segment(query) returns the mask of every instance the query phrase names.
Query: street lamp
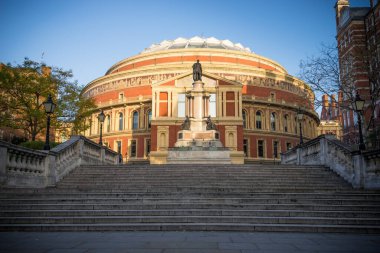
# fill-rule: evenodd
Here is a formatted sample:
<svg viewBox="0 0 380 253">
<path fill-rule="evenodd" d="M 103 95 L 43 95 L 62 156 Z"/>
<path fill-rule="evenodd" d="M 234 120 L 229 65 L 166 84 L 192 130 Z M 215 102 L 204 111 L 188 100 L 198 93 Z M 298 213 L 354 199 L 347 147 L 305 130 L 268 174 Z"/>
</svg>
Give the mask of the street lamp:
<svg viewBox="0 0 380 253">
<path fill-rule="evenodd" d="M 52 98 L 50 94 L 48 95 L 48 99 L 44 102 L 43 103 L 44 108 L 47 115 L 47 123 L 46 138 L 44 148 L 44 150 L 50 150 L 50 145 L 49 141 L 50 137 L 50 115 L 54 112 L 56 105 L 52 100 Z"/>
<path fill-rule="evenodd" d="M 365 150 L 366 148 L 363 139 L 362 129 L 361 122 L 361 114 L 363 111 L 365 100 L 361 99 L 358 93 L 356 93 L 355 102 L 355 110 L 358 116 L 359 137 L 360 142 L 359 146 L 359 150 Z"/>
<path fill-rule="evenodd" d="M 302 124 L 301 123 L 304 115 L 301 110 L 300 107 L 297 112 L 297 117 L 299 122 L 300 136 L 300 144 L 303 144 L 302 127 Z"/>
<path fill-rule="evenodd" d="M 103 111 L 102 109 L 98 116 L 98 120 L 100 121 L 100 135 L 99 144 L 102 145 L 103 145 L 102 140 L 102 127 L 105 119 L 105 115 Z"/>
</svg>

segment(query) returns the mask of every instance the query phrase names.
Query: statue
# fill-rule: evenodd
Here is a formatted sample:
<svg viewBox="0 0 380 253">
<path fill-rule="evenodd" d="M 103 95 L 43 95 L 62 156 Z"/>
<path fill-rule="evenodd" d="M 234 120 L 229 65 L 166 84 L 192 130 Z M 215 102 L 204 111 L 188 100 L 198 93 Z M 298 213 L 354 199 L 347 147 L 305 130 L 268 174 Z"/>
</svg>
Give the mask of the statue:
<svg viewBox="0 0 380 253">
<path fill-rule="evenodd" d="M 186 116 L 185 120 L 181 125 L 180 129 L 183 130 L 190 130 L 190 121 L 188 116 Z"/>
<path fill-rule="evenodd" d="M 207 118 L 206 122 L 207 126 L 206 124 L 206 130 L 216 130 L 216 125 L 211 121 L 211 117 L 210 114 Z"/>
<path fill-rule="evenodd" d="M 201 81 L 202 79 L 202 68 L 200 62 L 199 64 L 199 60 L 197 60 L 197 62 L 193 64 L 192 69 L 193 67 L 193 80 L 196 81 Z"/>
</svg>

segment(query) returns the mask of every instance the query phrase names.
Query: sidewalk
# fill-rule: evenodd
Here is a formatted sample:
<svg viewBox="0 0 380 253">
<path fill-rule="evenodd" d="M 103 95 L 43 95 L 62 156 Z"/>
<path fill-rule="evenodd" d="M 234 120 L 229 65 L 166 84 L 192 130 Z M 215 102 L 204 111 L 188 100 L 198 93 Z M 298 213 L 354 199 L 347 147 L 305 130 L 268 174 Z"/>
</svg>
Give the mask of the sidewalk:
<svg viewBox="0 0 380 253">
<path fill-rule="evenodd" d="M 356 252 L 365 253 L 369 252 L 380 253 L 380 235 L 331 234 L 321 233 L 257 233 L 229 232 L 48 232 L 44 233 L 38 232 L 0 232 L 0 253 L 22 252 L 33 253 L 61 253 L 65 252 L 76 253 L 88 252 L 111 253 L 117 252 L 156 253 L 172 253 L 176 252 L 193 253 L 242 253 L 261 252 L 270 253 L 277 252 L 281 253 L 294 252 L 317 252 L 340 253 Z"/>
</svg>

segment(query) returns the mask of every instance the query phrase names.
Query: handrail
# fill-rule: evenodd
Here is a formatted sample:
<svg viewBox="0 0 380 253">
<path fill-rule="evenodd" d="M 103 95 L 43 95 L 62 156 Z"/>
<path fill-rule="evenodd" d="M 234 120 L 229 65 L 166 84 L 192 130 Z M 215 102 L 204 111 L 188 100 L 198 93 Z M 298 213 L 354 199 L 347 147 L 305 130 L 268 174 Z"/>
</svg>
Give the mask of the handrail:
<svg viewBox="0 0 380 253">
<path fill-rule="evenodd" d="M 1 141 L 0 142 L 0 185 L 11 187 L 30 187 L 39 188 L 49 186 L 53 186 L 72 170 L 84 164 L 119 164 L 119 154 L 116 152 L 94 142 L 82 136 L 72 136 L 69 140 L 57 146 L 49 151 L 40 151 L 18 146 Z"/>
</svg>

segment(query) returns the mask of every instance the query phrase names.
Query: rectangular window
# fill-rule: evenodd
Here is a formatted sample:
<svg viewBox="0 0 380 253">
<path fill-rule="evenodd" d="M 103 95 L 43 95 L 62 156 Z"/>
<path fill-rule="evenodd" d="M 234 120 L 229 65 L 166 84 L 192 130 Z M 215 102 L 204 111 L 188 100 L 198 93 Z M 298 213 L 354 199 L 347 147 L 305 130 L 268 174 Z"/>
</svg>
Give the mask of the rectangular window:
<svg viewBox="0 0 380 253">
<path fill-rule="evenodd" d="M 116 141 L 117 151 L 120 155 L 121 153 L 121 141 Z"/>
<path fill-rule="evenodd" d="M 164 116 L 164 117 L 168 116 L 168 93 L 166 92 L 160 92 L 159 97 L 160 101 L 159 102 L 159 116 Z"/>
<path fill-rule="evenodd" d="M 274 158 L 278 158 L 278 141 L 274 141 L 273 144 L 273 154 Z"/>
<path fill-rule="evenodd" d="M 131 140 L 131 144 L 130 148 L 131 152 L 130 153 L 130 157 L 136 157 L 137 150 L 136 145 L 136 140 Z"/>
<path fill-rule="evenodd" d="M 146 139 L 145 152 L 145 153 L 147 157 L 150 153 L 151 147 L 151 143 L 150 139 Z"/>
<path fill-rule="evenodd" d="M 248 157 L 248 151 L 249 153 L 248 148 L 248 139 L 244 139 L 243 142 L 243 149 L 245 157 Z"/>
<path fill-rule="evenodd" d="M 226 116 L 235 116 L 235 93 L 233 92 L 228 92 L 230 91 L 226 92 Z"/>
<path fill-rule="evenodd" d="M 209 105 L 209 115 L 212 117 L 216 117 L 216 94 L 210 94 Z"/>
<path fill-rule="evenodd" d="M 289 150 L 293 147 L 291 147 L 291 143 L 286 143 L 287 150 Z"/>
<path fill-rule="evenodd" d="M 185 105 L 186 95 L 184 94 L 178 94 L 178 117 L 185 117 L 186 112 L 185 108 L 186 109 Z"/>
<path fill-rule="evenodd" d="M 259 158 L 263 158 L 264 156 L 264 141 L 262 140 L 258 140 L 258 156 Z"/>
<path fill-rule="evenodd" d="M 123 101 L 124 99 L 124 94 L 123 93 L 119 93 L 119 101 Z"/>
</svg>

